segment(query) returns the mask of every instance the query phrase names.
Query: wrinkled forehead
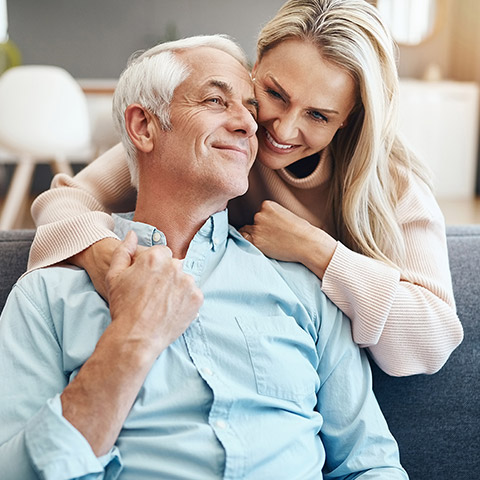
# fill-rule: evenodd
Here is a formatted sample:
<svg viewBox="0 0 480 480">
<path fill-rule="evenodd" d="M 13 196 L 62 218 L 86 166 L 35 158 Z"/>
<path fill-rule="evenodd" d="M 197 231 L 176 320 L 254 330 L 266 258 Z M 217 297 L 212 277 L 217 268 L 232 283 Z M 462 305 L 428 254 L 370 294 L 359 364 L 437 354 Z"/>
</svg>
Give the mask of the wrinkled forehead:
<svg viewBox="0 0 480 480">
<path fill-rule="evenodd" d="M 178 58 L 187 66 L 190 73 L 186 80 L 184 81 L 185 87 L 196 88 L 211 81 L 211 79 L 215 79 L 229 86 L 232 94 L 238 95 L 242 97 L 249 97 L 253 95 L 253 85 L 249 71 L 236 59 L 229 54 L 221 50 L 211 47 L 200 47 L 186 50 L 181 52 L 177 52 Z"/>
</svg>

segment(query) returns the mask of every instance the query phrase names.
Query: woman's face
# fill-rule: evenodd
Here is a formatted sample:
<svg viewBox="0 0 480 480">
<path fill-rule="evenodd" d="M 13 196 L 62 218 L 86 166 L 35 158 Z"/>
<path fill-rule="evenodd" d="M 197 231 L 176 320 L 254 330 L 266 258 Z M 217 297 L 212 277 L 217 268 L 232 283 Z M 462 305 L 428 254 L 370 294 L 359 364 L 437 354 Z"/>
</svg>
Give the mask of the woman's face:
<svg viewBox="0 0 480 480">
<path fill-rule="evenodd" d="M 259 103 L 258 130 L 259 147 L 257 159 L 269 168 L 276 169 L 285 167 L 301 159 L 320 151 L 330 143 L 338 129 L 346 125 L 350 113 L 355 103 L 355 82 L 347 71 L 322 58 L 318 48 L 308 42 L 296 39 L 284 41 L 266 53 L 254 67 L 255 91 Z"/>
</svg>

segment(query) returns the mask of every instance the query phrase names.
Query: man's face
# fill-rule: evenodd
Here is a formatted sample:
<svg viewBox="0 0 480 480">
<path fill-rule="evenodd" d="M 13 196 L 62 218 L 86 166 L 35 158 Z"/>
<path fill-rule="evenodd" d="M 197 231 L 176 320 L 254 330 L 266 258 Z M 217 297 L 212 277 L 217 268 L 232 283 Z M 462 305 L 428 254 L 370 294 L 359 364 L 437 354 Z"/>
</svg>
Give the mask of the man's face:
<svg viewBox="0 0 480 480">
<path fill-rule="evenodd" d="M 248 71 L 237 61 L 225 52 L 209 47 L 200 47 L 177 54 L 188 65 L 191 73 L 188 77 L 175 91 L 170 110 L 171 130 L 161 134 L 159 148 L 165 153 L 169 177 L 186 191 L 197 196 L 199 201 L 212 200 L 220 200 L 226 204 L 228 200 L 244 193 L 248 186 L 248 174 L 257 153 L 256 122 L 257 111 L 253 87 Z"/>
</svg>

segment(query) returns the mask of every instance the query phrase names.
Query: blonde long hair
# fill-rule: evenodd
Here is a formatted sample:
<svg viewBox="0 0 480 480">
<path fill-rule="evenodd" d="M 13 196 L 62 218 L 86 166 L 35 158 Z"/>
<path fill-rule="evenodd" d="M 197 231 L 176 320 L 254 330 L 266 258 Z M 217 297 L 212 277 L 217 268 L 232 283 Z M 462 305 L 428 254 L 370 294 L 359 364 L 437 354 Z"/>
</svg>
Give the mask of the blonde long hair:
<svg viewBox="0 0 480 480">
<path fill-rule="evenodd" d="M 349 118 L 348 124 L 337 132 L 330 146 L 334 166 L 333 178 L 330 195 L 339 240 L 355 251 L 403 269 L 405 257 L 405 247 L 402 233 L 396 217 L 396 206 L 406 186 L 406 176 L 411 172 L 430 185 L 430 181 L 426 169 L 398 137 L 397 124 L 399 87 L 396 63 L 396 48 L 390 34 L 380 18 L 376 9 L 364 0 L 289 0 L 283 5 L 274 18 L 267 23 L 259 34 L 257 53 L 258 61 L 269 50 L 286 39 L 297 38 L 308 41 L 317 46 L 323 57 L 348 71 L 357 84 L 357 103 Z"/>
</svg>

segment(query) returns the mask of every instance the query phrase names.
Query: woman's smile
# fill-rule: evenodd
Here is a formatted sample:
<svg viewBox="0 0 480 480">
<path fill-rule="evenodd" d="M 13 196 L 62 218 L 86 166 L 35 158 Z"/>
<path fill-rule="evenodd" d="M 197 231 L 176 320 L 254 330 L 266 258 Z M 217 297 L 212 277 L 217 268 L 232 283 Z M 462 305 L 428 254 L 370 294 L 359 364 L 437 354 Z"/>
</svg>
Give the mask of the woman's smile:
<svg viewBox="0 0 480 480">
<path fill-rule="evenodd" d="M 265 132 L 266 141 L 266 145 L 270 146 L 275 151 L 280 150 L 279 154 L 280 153 L 287 153 L 298 147 L 295 145 L 287 144 L 283 144 L 276 141 L 271 133 L 265 128 L 263 128 L 264 134 Z"/>
<path fill-rule="evenodd" d="M 355 103 L 356 95 L 355 83 L 349 72 L 324 58 L 317 47 L 308 41 L 294 39 L 284 41 L 265 53 L 254 67 L 255 91 L 259 105 L 258 122 L 260 126 L 258 135 L 259 143 L 258 160 L 271 169 L 283 168 L 303 158 L 316 154 L 328 146 L 338 129 L 344 125 Z"/>
</svg>

